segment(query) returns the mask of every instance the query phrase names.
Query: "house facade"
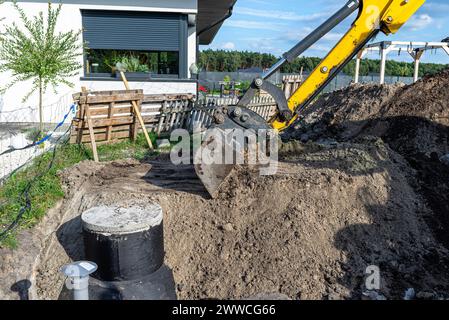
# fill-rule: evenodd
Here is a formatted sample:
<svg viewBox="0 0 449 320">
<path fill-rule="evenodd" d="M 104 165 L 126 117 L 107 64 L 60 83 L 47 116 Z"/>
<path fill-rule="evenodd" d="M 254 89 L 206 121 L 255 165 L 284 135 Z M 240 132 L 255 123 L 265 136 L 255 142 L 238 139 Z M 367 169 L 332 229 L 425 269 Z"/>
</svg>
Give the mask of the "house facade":
<svg viewBox="0 0 449 320">
<path fill-rule="evenodd" d="M 78 75 L 68 80 L 76 85 L 73 89 L 62 85 L 55 92 L 49 87 L 44 97 L 44 121 L 53 122 L 71 105 L 71 94 L 85 87 L 89 90 L 123 90 L 124 86 L 116 69 L 117 62 L 127 66 L 127 75 L 131 89 L 143 89 L 146 94 L 196 94 L 197 88 L 196 77 L 191 74 L 192 67 L 196 62 L 198 49 L 198 45 L 211 43 L 222 24 L 221 20 L 226 17 L 236 0 L 73 0 L 62 0 L 63 5 L 56 31 L 83 30 L 83 39 L 87 48 L 79 59 L 83 66 Z M 37 94 L 32 96 L 25 102 L 21 101 L 22 97 L 31 87 L 31 83 L 18 83 L 0 97 L 0 122 L 37 122 Z M 46 0 L 17 1 L 19 5 L 29 17 L 36 15 L 42 11 L 45 15 L 48 5 Z M 0 23 L 0 31 L 3 26 L 14 22 L 20 25 L 18 14 L 9 1 L 0 6 L 0 16 L 5 18 Z M 7 84 L 10 75 L 6 73 L 0 75 L 0 86 Z M 15 110 L 24 110 L 18 115 L 11 117 Z"/>
</svg>

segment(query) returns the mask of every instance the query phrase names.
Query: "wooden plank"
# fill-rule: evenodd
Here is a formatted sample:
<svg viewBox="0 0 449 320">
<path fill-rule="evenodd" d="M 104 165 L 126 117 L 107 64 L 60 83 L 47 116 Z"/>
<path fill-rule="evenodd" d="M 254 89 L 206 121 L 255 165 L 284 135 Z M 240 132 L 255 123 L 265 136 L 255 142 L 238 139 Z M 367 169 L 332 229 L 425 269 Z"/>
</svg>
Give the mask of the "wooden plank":
<svg viewBox="0 0 449 320">
<path fill-rule="evenodd" d="M 110 102 L 108 110 L 108 118 L 111 119 L 113 117 L 114 113 L 114 106 L 115 102 Z M 107 127 L 107 136 L 106 140 L 111 140 L 112 130 L 113 126 L 111 125 Z"/>
<path fill-rule="evenodd" d="M 116 133 L 121 132 L 120 134 L 126 136 L 121 138 L 128 138 L 135 139 L 139 132 L 145 132 L 147 128 L 161 134 L 162 132 L 185 126 L 192 121 L 193 114 L 191 104 L 192 95 L 143 95 L 143 90 L 124 90 L 89 92 L 85 89 L 80 93 L 74 95 L 74 98 L 86 103 L 78 107 L 79 121 L 73 121 L 74 125 L 71 131 L 70 141 L 72 142 L 76 139 L 81 139 L 78 143 L 84 143 L 89 142 L 93 133 L 93 144 L 96 145 L 102 140 L 111 141 L 116 141 Z M 133 97 L 139 97 L 140 99 L 133 101 L 128 100 Z M 137 104 L 137 114 L 140 114 L 140 118 L 134 113 L 135 107 Z M 88 115 L 86 115 L 85 106 L 88 110 Z M 121 94 L 121 98 L 116 96 Z"/>
<path fill-rule="evenodd" d="M 160 115 L 157 130 L 157 134 L 159 137 L 163 129 L 163 125 L 165 116 L 165 112 L 167 104 L 166 100 L 165 102 L 164 100 Z"/>
<path fill-rule="evenodd" d="M 112 125 L 114 126 L 119 125 L 123 125 L 127 124 L 131 125 L 133 122 L 133 116 L 129 115 L 131 116 L 126 115 L 128 116 L 123 116 L 117 117 L 117 116 L 111 119 L 103 118 L 93 118 L 92 121 L 94 127 L 106 127 Z M 150 123 L 157 122 L 158 117 L 152 116 L 143 116 L 142 118 L 145 124 L 146 123 Z M 87 124 L 83 128 L 87 129 Z"/>
<path fill-rule="evenodd" d="M 185 120 L 187 107 L 186 106 L 185 101 L 181 100 L 180 101 L 180 114 L 178 128 L 181 128 L 185 126 Z"/>
<path fill-rule="evenodd" d="M 109 104 L 99 108 L 93 108 L 92 105 L 88 105 L 90 106 L 90 113 L 92 117 L 95 116 L 108 116 L 110 111 L 110 104 Z M 132 106 L 130 102 L 128 105 L 116 105 L 116 103 L 115 102 L 113 107 L 114 109 L 114 114 L 127 114 L 127 113 L 131 114 L 132 112 Z"/>
<path fill-rule="evenodd" d="M 81 97 L 80 99 L 81 103 L 94 104 L 102 103 L 121 102 L 129 101 L 142 100 L 143 98 L 143 94 L 129 93 L 123 93 L 125 94 L 107 96 L 101 95 L 90 95 L 86 97 Z"/>
<path fill-rule="evenodd" d="M 168 94 L 164 95 L 152 94 L 146 94 L 143 99 L 142 102 L 144 104 L 150 102 L 161 102 L 165 101 L 182 100 L 192 100 L 195 96 L 187 94 L 185 95 L 178 95 Z"/>
<path fill-rule="evenodd" d="M 99 162 L 99 160 L 97 148 L 95 138 L 95 134 L 93 130 L 93 125 L 90 116 L 89 106 L 87 104 L 86 109 L 86 118 L 88 125 L 90 137 L 90 140 L 92 147 L 94 159 L 95 162 Z"/>
<path fill-rule="evenodd" d="M 170 121 L 168 125 L 167 131 L 172 131 L 174 126 L 177 115 L 177 102 L 175 101 L 172 102 L 170 113 L 171 111 L 171 116 Z"/>
<path fill-rule="evenodd" d="M 126 116 L 124 117 L 115 117 L 112 119 L 102 118 L 104 119 L 91 119 L 94 127 L 106 127 L 111 125 L 114 126 L 120 125 L 124 125 L 128 124 L 129 125 L 133 123 L 133 117 L 131 116 Z M 83 128 L 86 129 L 88 125 L 84 125 Z"/>
<path fill-rule="evenodd" d="M 111 96 L 95 95 L 81 96 L 80 99 L 80 103 L 92 104 L 93 105 L 108 104 L 112 102 L 121 102 L 132 101 L 132 99 L 144 98 L 143 97 L 143 95 L 135 93 L 131 94 L 127 94 L 115 95 Z"/>
<path fill-rule="evenodd" d="M 149 147 L 151 149 L 153 149 L 153 145 L 147 131 L 146 130 L 144 122 L 141 116 L 140 111 L 135 101 L 132 101 L 134 112 L 136 115 L 142 128 Z M 126 89 L 129 90 L 129 85 L 127 80 L 123 71 L 120 71 L 121 77 L 125 86 Z M 141 99 L 140 99 L 138 100 L 143 100 Z"/>
<path fill-rule="evenodd" d="M 78 127 L 79 131 L 77 143 L 80 144 L 81 144 L 82 130 L 85 126 L 85 120 L 84 122 L 85 116 L 85 106 L 84 104 L 80 104 L 79 112 L 79 116 Z"/>
<path fill-rule="evenodd" d="M 130 125 L 123 125 L 121 126 L 112 126 L 112 132 L 122 131 L 126 131 L 130 129 Z M 107 133 L 108 129 L 108 127 L 94 127 L 94 133 Z M 78 130 L 76 127 L 71 135 L 78 135 Z M 88 131 L 84 130 L 83 131 L 83 135 L 89 135 Z"/>
<path fill-rule="evenodd" d="M 130 127 L 130 136 L 132 141 L 135 141 L 137 138 L 137 136 L 139 128 L 139 122 L 137 117 L 135 113 L 134 112 L 133 119 L 133 123 Z M 136 102 L 139 113 L 141 112 L 141 100 L 137 100 Z M 145 123 L 145 121 L 142 122 Z"/>
<path fill-rule="evenodd" d="M 190 112 L 190 107 L 187 101 L 183 100 L 181 101 L 182 107 L 182 114 L 180 127 L 186 127 Z"/>
<path fill-rule="evenodd" d="M 176 101 L 175 104 L 176 115 L 173 128 L 170 130 L 177 129 L 181 126 L 182 106 L 182 102 L 178 101 Z"/>
<path fill-rule="evenodd" d="M 111 136 L 111 141 L 115 139 L 124 138 L 130 138 L 130 134 L 129 130 L 127 131 L 125 131 L 113 132 Z M 108 141 L 107 138 L 107 134 L 105 131 L 104 133 L 100 133 L 94 134 L 95 139 L 94 141 L 97 142 L 104 141 Z M 83 135 L 82 138 L 82 143 L 89 142 L 91 143 L 93 141 L 91 135 Z"/>
</svg>

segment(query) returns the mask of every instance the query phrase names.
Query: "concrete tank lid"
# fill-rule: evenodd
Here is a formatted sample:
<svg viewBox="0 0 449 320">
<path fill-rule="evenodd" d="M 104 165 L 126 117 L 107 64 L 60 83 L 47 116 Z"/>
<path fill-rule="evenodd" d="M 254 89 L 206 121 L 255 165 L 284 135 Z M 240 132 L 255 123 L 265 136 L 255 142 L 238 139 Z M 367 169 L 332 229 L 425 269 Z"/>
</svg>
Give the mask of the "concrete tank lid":
<svg viewBox="0 0 449 320">
<path fill-rule="evenodd" d="M 116 235 L 135 233 L 147 230 L 160 224 L 163 218 L 162 208 L 157 204 L 149 204 L 144 206 L 133 206 L 129 207 L 113 206 L 102 206 L 94 207 L 84 212 L 81 216 L 83 227 L 86 230 L 97 233 L 116 234 Z"/>
</svg>

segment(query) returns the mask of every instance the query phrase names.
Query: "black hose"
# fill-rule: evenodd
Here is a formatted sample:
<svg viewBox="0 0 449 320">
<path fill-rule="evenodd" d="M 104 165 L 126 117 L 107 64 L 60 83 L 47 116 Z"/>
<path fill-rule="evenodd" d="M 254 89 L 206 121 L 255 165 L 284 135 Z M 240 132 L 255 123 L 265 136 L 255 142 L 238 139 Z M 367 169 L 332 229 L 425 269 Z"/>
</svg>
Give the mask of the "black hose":
<svg viewBox="0 0 449 320">
<path fill-rule="evenodd" d="M 19 212 L 12 223 L 2 231 L 0 233 L 0 242 L 4 240 L 8 235 L 9 233 L 13 231 L 18 227 L 21 220 L 24 214 L 32 208 L 32 205 L 30 197 L 30 191 L 35 181 L 42 177 L 52 169 L 56 157 L 56 153 L 59 141 L 69 133 L 73 125 L 70 125 L 67 131 L 56 140 L 55 148 L 54 146 L 53 150 L 52 157 L 50 162 L 46 170 L 40 173 L 28 182 L 25 188 L 20 195 L 20 198 L 24 199 L 24 205 L 20 208 Z"/>
</svg>

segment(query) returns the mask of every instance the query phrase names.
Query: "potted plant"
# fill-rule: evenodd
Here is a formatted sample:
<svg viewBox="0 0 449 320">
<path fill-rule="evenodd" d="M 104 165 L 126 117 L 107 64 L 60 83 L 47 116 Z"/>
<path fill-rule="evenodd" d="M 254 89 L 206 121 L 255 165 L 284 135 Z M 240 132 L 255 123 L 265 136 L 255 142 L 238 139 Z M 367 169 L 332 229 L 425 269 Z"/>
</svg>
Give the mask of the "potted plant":
<svg viewBox="0 0 449 320">
<path fill-rule="evenodd" d="M 121 78 L 119 70 L 125 70 L 125 76 L 130 79 L 140 79 L 144 80 L 150 78 L 150 73 L 149 75 L 150 70 L 149 66 L 140 62 L 140 59 L 134 56 L 124 56 L 116 65 L 115 71 L 117 78 Z"/>
</svg>

